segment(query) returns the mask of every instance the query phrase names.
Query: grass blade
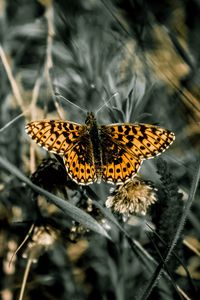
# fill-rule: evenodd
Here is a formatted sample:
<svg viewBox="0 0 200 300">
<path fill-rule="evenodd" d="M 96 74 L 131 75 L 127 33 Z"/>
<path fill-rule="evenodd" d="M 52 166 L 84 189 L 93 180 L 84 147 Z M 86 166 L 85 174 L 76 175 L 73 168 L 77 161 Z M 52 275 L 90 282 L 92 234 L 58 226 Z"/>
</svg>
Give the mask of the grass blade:
<svg viewBox="0 0 200 300">
<path fill-rule="evenodd" d="M 9 172 L 14 175 L 19 179 L 24 182 L 32 189 L 37 192 L 37 193 L 42 194 L 45 196 L 53 203 L 58 207 L 68 216 L 76 221 L 82 223 L 86 228 L 90 229 L 95 232 L 100 234 L 109 239 L 111 238 L 109 236 L 103 227 L 92 217 L 88 214 L 75 206 L 72 204 L 60 198 L 49 192 L 34 184 L 17 168 L 4 158 L 0 155 L 0 165 Z"/>
</svg>

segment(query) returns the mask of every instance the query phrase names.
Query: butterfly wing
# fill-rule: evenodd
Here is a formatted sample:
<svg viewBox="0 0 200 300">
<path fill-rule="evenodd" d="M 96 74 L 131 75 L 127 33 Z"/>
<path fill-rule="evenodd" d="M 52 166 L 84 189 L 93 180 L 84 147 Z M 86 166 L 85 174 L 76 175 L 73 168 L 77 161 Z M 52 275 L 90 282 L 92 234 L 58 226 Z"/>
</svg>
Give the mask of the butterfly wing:
<svg viewBox="0 0 200 300">
<path fill-rule="evenodd" d="M 121 184 L 127 181 L 136 175 L 142 163 L 142 160 L 128 152 L 127 152 L 125 148 L 121 147 L 117 140 L 108 135 L 106 131 L 102 128 L 100 132 L 102 147 L 102 162 L 103 164 L 102 179 L 107 182 L 117 184 Z"/>
<path fill-rule="evenodd" d="M 112 125 L 107 125 L 102 127 L 103 132 L 118 143 L 121 147 L 125 147 L 128 152 L 134 156 L 139 158 L 143 160 L 152 158 L 160 154 L 167 149 L 170 145 L 174 141 L 175 137 L 174 133 L 166 129 L 156 126 L 148 124 L 114 124 Z"/>
<path fill-rule="evenodd" d="M 33 140 L 48 151 L 58 154 L 63 156 L 64 161 L 67 171 L 68 175 L 76 182 L 80 184 L 89 184 L 96 181 L 96 177 L 94 165 L 94 159 L 90 139 L 86 129 L 86 126 L 71 122 L 66 121 L 48 120 L 44 120 L 42 121 L 33 121 L 27 124 L 25 128 L 26 131 Z"/>
<path fill-rule="evenodd" d="M 94 157 L 91 142 L 89 135 L 90 134 L 85 134 L 80 140 L 79 142 L 75 144 L 75 146 L 66 153 L 64 157 L 64 163 L 66 167 L 69 176 L 77 183 L 82 185 L 86 185 L 91 184 L 98 180 L 95 172 Z"/>
<path fill-rule="evenodd" d="M 38 144 L 47 150 L 47 151 L 62 155 L 66 153 L 67 151 L 71 149 L 84 133 L 85 129 L 82 125 L 70 122 L 55 120 L 44 120 L 42 121 L 32 121 L 26 125 L 25 130 L 30 137 Z"/>
<path fill-rule="evenodd" d="M 102 158 L 103 162 L 103 173 L 102 178 L 106 181 L 120 184 L 135 176 L 139 169 L 144 159 L 148 159 L 160 154 L 172 143 L 175 137 L 173 133 L 157 126 L 145 124 L 114 124 L 112 125 L 104 125 L 100 127 L 100 131 L 103 148 Z"/>
</svg>

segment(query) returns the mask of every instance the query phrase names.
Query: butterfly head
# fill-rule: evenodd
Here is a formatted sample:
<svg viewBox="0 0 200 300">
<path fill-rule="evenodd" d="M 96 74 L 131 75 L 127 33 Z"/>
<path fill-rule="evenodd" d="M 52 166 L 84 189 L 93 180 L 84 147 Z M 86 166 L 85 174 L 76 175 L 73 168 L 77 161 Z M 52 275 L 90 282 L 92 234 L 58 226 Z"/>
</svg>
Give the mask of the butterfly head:
<svg viewBox="0 0 200 300">
<path fill-rule="evenodd" d="M 88 111 L 87 116 L 85 123 L 88 127 L 92 127 L 95 123 L 96 125 L 96 119 L 93 112 L 89 112 Z"/>
</svg>

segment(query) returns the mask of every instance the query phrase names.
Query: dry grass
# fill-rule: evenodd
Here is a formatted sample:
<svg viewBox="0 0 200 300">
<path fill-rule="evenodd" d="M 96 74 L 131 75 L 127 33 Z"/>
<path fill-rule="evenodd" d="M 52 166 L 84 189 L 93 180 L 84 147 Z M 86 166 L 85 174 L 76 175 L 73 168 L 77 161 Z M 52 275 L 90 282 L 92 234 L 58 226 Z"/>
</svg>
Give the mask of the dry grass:
<svg viewBox="0 0 200 300">
<path fill-rule="evenodd" d="M 200 290 L 199 279 L 199 198 L 198 194 L 200 134 L 199 43 L 197 38 L 200 26 L 197 14 L 192 16 L 191 11 L 199 12 L 200 8 L 198 2 L 163 2 L 156 6 L 145 0 L 142 6 L 139 1 L 77 1 L 32 1 L 12 2 L 0 1 L 0 26 L 1 30 L 0 59 L 1 84 L 0 117 L 0 248 L 1 266 L 0 287 L 2 300 L 13 299 L 115 299 L 119 300 L 146 299 L 197 299 Z M 153 205 L 145 206 L 146 215 L 138 214 L 121 214 L 105 207 L 106 200 L 111 194 L 109 185 L 104 183 L 87 187 L 78 186 L 68 178 L 61 159 L 33 144 L 25 133 L 24 126 L 28 121 L 42 119 L 65 119 L 80 123 L 85 121 L 85 110 L 94 111 L 105 103 L 105 107 L 98 112 L 98 123 L 132 122 L 157 123 L 175 132 L 176 140 L 161 160 L 155 159 L 145 162 L 140 172 L 143 187 L 143 180 L 155 188 L 157 201 Z M 136 199 L 144 200 L 144 190 Z M 74 105 L 62 98 L 68 98 Z M 22 247 L 16 251 L 22 242 Z"/>
</svg>

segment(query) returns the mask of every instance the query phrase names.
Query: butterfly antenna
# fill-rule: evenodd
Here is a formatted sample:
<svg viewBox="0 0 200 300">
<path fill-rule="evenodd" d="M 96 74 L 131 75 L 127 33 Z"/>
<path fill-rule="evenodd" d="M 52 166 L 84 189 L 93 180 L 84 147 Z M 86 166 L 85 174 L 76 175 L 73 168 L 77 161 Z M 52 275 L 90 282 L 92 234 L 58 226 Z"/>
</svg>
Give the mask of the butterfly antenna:
<svg viewBox="0 0 200 300">
<path fill-rule="evenodd" d="M 117 95 L 119 95 L 119 93 L 117 92 L 115 93 L 101 106 L 96 110 L 95 115 L 105 106 L 107 106 L 107 105 L 113 98 L 114 97 Z"/>
<path fill-rule="evenodd" d="M 60 98 L 64 100 L 69 103 L 75 107 L 79 109 L 85 113 L 87 114 L 87 110 L 86 110 L 75 104 L 66 98 L 61 95 L 60 93 L 56 92 L 55 91 L 55 96 Z"/>
</svg>

